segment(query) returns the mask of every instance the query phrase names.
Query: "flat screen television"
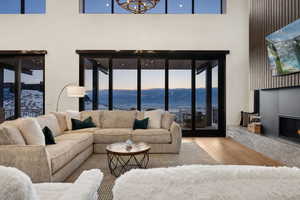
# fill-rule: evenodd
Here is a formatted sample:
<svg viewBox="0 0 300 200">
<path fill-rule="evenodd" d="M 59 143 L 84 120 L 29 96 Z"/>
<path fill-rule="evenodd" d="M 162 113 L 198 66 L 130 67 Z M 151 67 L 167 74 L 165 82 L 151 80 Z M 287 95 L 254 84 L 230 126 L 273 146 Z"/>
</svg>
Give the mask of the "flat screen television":
<svg viewBox="0 0 300 200">
<path fill-rule="evenodd" d="M 277 31 L 271 34 L 266 37 L 268 54 L 268 58 L 271 70 L 272 70 L 272 75 L 275 76 L 285 75 L 293 73 L 300 72 L 300 18 L 292 23 Z"/>
</svg>

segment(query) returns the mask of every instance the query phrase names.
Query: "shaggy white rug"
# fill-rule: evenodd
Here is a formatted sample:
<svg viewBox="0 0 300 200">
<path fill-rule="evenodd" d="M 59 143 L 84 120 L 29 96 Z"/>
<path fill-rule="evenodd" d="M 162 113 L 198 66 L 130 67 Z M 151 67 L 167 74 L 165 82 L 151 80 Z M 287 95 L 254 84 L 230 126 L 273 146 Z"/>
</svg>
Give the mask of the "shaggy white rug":
<svg viewBox="0 0 300 200">
<path fill-rule="evenodd" d="M 170 168 L 166 168 L 142 170 L 132 170 L 122 176 L 117 180 L 113 190 L 114 200 L 203 200 L 300 200 L 300 169 L 296 168 L 278 167 L 280 168 L 268 167 L 246 166 L 194 166 L 186 166 Z"/>
</svg>

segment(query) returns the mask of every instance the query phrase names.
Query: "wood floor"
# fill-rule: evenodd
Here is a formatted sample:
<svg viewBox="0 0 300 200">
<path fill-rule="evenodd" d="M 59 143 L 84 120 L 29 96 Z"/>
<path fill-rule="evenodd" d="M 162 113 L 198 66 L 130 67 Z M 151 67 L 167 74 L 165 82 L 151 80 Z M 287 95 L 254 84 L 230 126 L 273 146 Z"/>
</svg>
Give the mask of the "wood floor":
<svg viewBox="0 0 300 200">
<path fill-rule="evenodd" d="M 222 164 L 231 165 L 252 165 L 273 166 L 284 166 L 279 162 L 271 159 L 265 156 L 264 155 L 246 147 L 239 143 L 229 138 L 184 138 L 182 142 L 195 142 L 203 149 L 214 159 L 218 162 Z"/>
</svg>

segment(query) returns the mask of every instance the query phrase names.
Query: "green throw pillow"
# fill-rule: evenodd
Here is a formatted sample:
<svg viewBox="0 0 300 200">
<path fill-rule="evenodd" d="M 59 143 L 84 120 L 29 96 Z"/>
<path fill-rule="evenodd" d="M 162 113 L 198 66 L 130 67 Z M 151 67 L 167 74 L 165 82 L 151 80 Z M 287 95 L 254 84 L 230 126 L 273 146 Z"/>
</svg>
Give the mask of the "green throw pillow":
<svg viewBox="0 0 300 200">
<path fill-rule="evenodd" d="M 73 119 L 71 119 L 72 125 L 72 130 L 77 130 L 87 128 L 93 128 L 97 126 L 93 123 L 92 118 L 93 117 L 89 117 L 84 120 L 83 121 L 71 118 Z"/>
<path fill-rule="evenodd" d="M 46 146 L 47 145 L 56 144 L 55 141 L 52 131 L 46 126 L 47 127 L 44 127 L 42 131 L 44 135 L 45 139 Z"/>
<path fill-rule="evenodd" d="M 149 118 L 144 118 L 146 119 L 140 120 L 135 119 L 133 128 L 134 130 L 139 129 L 147 129 L 148 127 Z"/>
</svg>

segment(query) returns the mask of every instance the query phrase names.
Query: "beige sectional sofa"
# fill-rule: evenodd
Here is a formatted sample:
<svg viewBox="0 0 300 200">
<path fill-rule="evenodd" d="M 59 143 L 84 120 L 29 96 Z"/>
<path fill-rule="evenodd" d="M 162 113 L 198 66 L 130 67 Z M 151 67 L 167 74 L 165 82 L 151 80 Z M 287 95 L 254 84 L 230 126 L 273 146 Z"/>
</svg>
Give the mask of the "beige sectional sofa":
<svg viewBox="0 0 300 200">
<path fill-rule="evenodd" d="M 151 153 L 179 153 L 181 145 L 181 128 L 174 120 L 174 115 L 164 111 L 161 120 L 161 128 L 153 129 L 154 128 L 133 130 L 132 127 L 135 119 L 144 119 L 144 112 L 136 111 L 102 111 L 84 111 L 79 113 L 76 117 L 66 113 L 53 113 L 36 118 L 40 128 L 41 129 L 48 125 L 55 137 L 56 144 L 50 145 L 33 145 L 28 140 L 28 136 L 23 133 L 31 129 L 27 127 L 26 119 L 21 118 L 17 120 L 4 122 L 0 127 L 0 165 L 15 167 L 25 172 L 31 177 L 33 182 L 58 182 L 63 181 L 89 157 L 92 153 L 106 153 L 105 149 L 108 144 L 119 142 L 123 142 L 130 139 L 136 142 L 147 142 L 151 147 Z M 86 119 L 88 117 L 92 117 L 93 121 L 98 127 L 78 130 L 70 130 L 70 118 Z"/>
</svg>

